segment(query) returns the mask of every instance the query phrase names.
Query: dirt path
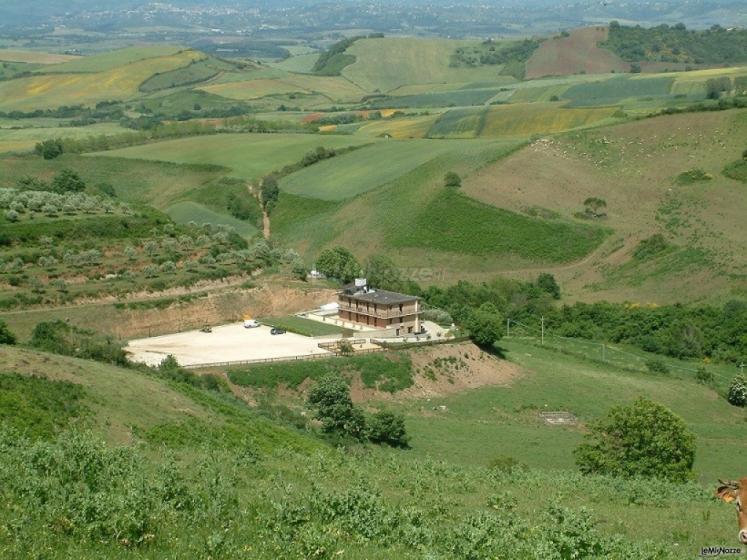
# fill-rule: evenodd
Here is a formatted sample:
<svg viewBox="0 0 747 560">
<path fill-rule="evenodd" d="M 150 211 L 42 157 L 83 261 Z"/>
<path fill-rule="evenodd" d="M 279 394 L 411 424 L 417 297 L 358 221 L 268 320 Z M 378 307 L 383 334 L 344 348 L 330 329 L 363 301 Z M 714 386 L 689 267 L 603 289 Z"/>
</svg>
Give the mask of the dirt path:
<svg viewBox="0 0 747 560">
<path fill-rule="evenodd" d="M 269 215 L 266 210 L 263 209 L 262 213 L 263 215 L 263 234 L 265 239 L 269 240 L 271 235 L 271 228 L 270 219 Z"/>
<path fill-rule="evenodd" d="M 253 196 L 257 201 L 262 211 L 262 225 L 263 235 L 266 240 L 269 240 L 271 235 L 271 226 L 269 214 L 266 210 L 262 204 L 260 193 L 260 190 L 255 188 L 251 183 L 247 183 L 247 189 L 251 196 Z"/>
</svg>

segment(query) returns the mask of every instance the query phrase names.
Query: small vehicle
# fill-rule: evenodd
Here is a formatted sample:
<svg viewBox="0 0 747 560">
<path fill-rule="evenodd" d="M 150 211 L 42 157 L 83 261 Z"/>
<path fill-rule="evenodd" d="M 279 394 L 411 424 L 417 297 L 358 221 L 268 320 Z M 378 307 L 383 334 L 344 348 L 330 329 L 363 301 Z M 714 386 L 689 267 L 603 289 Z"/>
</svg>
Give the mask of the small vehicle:
<svg viewBox="0 0 747 560">
<path fill-rule="evenodd" d="M 212 329 L 211 327 L 206 325 L 200 329 L 200 332 L 205 333 L 212 333 Z"/>
<path fill-rule="evenodd" d="M 251 319 L 245 319 L 243 322 L 243 327 L 248 329 L 260 327 L 261 325 L 257 320 Z"/>
<path fill-rule="evenodd" d="M 281 335 L 286 333 L 286 330 L 281 328 L 273 327 L 271 330 L 271 335 Z"/>
</svg>

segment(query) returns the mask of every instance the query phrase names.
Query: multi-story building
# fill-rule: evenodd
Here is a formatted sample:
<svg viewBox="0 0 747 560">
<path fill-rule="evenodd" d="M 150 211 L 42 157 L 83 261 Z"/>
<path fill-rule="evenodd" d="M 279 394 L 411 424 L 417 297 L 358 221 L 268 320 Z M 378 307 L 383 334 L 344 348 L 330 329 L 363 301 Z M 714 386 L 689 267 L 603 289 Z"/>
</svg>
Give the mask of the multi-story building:
<svg viewBox="0 0 747 560">
<path fill-rule="evenodd" d="M 357 279 L 354 284 L 347 285 L 338 295 L 339 313 L 340 319 L 356 324 L 373 328 L 391 330 L 397 336 L 421 332 L 420 316 L 421 312 L 420 301 L 418 297 L 368 287 L 364 279 Z"/>
</svg>

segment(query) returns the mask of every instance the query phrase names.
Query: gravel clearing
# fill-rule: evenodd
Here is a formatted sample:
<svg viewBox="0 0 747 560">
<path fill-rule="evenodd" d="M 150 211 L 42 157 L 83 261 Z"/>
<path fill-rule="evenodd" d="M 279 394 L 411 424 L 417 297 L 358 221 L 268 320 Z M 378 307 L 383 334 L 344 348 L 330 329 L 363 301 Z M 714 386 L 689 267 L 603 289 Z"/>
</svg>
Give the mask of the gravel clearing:
<svg viewBox="0 0 747 560">
<path fill-rule="evenodd" d="M 210 333 L 191 331 L 130 341 L 125 350 L 129 353 L 132 360 L 150 365 L 158 365 L 167 355 L 173 355 L 182 366 L 189 366 L 227 362 L 284 358 L 316 354 L 331 354 L 317 346 L 323 340 L 306 337 L 288 332 L 281 335 L 271 335 L 270 327 L 264 326 L 247 330 L 239 323 L 214 327 Z"/>
</svg>

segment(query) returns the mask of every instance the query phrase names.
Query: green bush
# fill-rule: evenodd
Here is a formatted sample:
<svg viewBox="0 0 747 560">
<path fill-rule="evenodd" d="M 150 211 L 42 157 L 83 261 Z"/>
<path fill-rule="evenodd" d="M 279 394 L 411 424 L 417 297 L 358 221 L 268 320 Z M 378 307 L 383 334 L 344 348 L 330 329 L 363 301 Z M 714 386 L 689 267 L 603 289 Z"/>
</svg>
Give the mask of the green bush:
<svg viewBox="0 0 747 560">
<path fill-rule="evenodd" d="M 460 176 L 456 173 L 452 171 L 448 171 L 444 177 L 444 186 L 448 187 L 457 188 L 461 187 L 462 181 Z"/>
<path fill-rule="evenodd" d="M 630 405 L 613 407 L 606 417 L 593 422 L 589 426 L 589 432 L 575 451 L 576 462 L 582 472 L 628 477 L 639 476 L 661 478 L 681 483 L 691 478 L 695 454 L 695 437 L 681 418 L 662 405 L 641 397 Z"/>
<path fill-rule="evenodd" d="M 326 375 L 319 380 L 309 393 L 307 402 L 310 408 L 315 409 L 315 418 L 321 421 L 323 431 L 351 437 L 358 440 L 364 439 L 366 429 L 364 416 L 361 410 L 352 403 L 349 386 L 344 379 L 336 375 Z"/>
<path fill-rule="evenodd" d="M 669 374 L 669 369 L 667 365 L 663 360 L 657 358 L 653 358 L 646 361 L 645 364 L 649 372 L 653 373 L 664 374 Z"/>
<path fill-rule="evenodd" d="M 698 366 L 695 377 L 698 382 L 705 385 L 711 385 L 714 383 L 715 379 L 713 372 L 709 370 L 704 366 Z"/>
<path fill-rule="evenodd" d="M 675 183 L 679 185 L 689 185 L 697 182 L 708 181 L 712 180 L 714 177 L 700 168 L 695 168 L 679 174 L 675 179 Z"/>
<path fill-rule="evenodd" d="M 17 340 L 15 336 L 9 329 L 7 325 L 4 321 L 0 320 L 0 345 L 4 344 L 7 345 L 12 345 L 16 344 Z"/>
<path fill-rule="evenodd" d="M 516 471 L 521 471 L 527 468 L 524 464 L 512 457 L 508 456 L 500 456 L 490 461 L 488 467 L 489 469 L 505 473 L 512 473 Z"/>
<path fill-rule="evenodd" d="M 385 411 L 379 411 L 372 416 L 368 421 L 368 439 L 374 443 L 385 444 L 394 447 L 400 447 L 404 448 L 409 447 L 409 438 L 407 434 L 403 415 Z"/>
<path fill-rule="evenodd" d="M 36 144 L 35 148 L 35 152 L 46 160 L 54 159 L 60 156 L 64 152 L 62 142 L 58 139 L 51 139 L 49 140 L 45 140 Z"/>
<path fill-rule="evenodd" d="M 86 185 L 82 179 L 75 171 L 68 169 L 63 169 L 55 176 L 52 182 L 52 190 L 58 193 L 67 193 L 84 192 Z"/>
<path fill-rule="evenodd" d="M 230 393 L 230 389 L 224 379 L 216 375 L 210 374 L 198 375 L 180 366 L 173 355 L 168 355 L 159 365 L 154 371 L 161 377 L 216 392 Z"/>
<path fill-rule="evenodd" d="M 549 273 L 542 273 L 537 277 L 536 286 L 542 291 L 549 294 L 556 300 L 560 299 L 561 294 L 559 286 L 554 276 Z"/>
<path fill-rule="evenodd" d="M 61 320 L 41 322 L 34 327 L 29 345 L 43 351 L 64 355 L 77 357 L 121 365 L 128 365 L 128 361 L 121 344 L 110 337 L 103 337 L 90 330 L 80 328 L 69 324 Z"/>
<path fill-rule="evenodd" d="M 747 406 L 747 379 L 742 375 L 735 377 L 730 386 L 727 397 L 728 402 L 734 406 L 743 407 Z"/>
</svg>

